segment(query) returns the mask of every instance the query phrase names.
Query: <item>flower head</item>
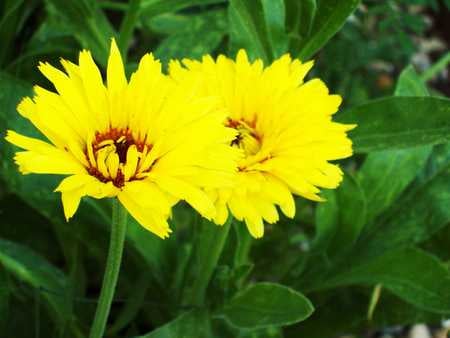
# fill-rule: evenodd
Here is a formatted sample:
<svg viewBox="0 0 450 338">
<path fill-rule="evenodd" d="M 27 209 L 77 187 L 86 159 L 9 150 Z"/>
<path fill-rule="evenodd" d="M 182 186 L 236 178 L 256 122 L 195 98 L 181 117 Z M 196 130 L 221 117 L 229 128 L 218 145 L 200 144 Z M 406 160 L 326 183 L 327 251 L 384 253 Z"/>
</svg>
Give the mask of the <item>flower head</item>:
<svg viewBox="0 0 450 338">
<path fill-rule="evenodd" d="M 288 218 L 295 216 L 295 206 L 292 194 L 299 195 L 311 200 L 320 201 L 319 188 L 336 188 L 342 180 L 342 172 L 338 166 L 328 162 L 352 156 L 352 143 L 345 133 L 355 126 L 340 124 L 332 121 L 332 115 L 337 111 L 342 99 L 337 95 L 330 95 L 326 86 L 320 79 L 314 79 L 304 83 L 304 77 L 314 64 L 312 62 L 302 63 L 298 60 L 293 60 L 286 54 L 265 69 L 261 60 L 250 63 L 244 50 L 240 50 L 235 61 L 221 55 L 216 60 L 206 55 L 201 62 L 184 59 L 184 68 L 178 61 L 171 62 L 170 75 L 180 83 L 192 81 L 199 77 L 203 79 L 203 95 L 218 95 L 221 100 L 221 106 L 227 110 L 228 116 L 224 121 L 225 125 L 236 130 L 238 134 L 230 144 L 241 151 L 241 157 L 238 162 L 237 183 L 235 187 L 215 190 L 210 192 L 219 210 L 215 220 L 222 224 L 228 216 L 228 208 L 238 220 L 244 220 L 251 234 L 255 237 L 262 237 L 264 230 L 263 221 L 274 223 L 278 221 L 277 205 Z"/>
<path fill-rule="evenodd" d="M 9 130 L 5 139 L 25 150 L 16 153 L 15 160 L 22 173 L 61 174 L 68 175 L 55 190 L 61 192 L 65 215 L 67 219 L 74 215 L 83 196 L 91 196 L 95 198 L 117 197 L 133 217 L 146 228 L 161 237 L 166 237 L 170 231 L 167 221 L 174 203 L 181 199 L 186 201 L 207 218 L 215 217 L 215 207 L 203 190 L 230 186 L 235 170 L 236 153 L 228 146 L 235 136 L 235 130 L 223 127 L 224 111 L 217 109 L 217 99 L 197 96 L 194 88 L 178 85 L 168 77 L 162 74 L 160 63 L 149 53 L 141 59 L 137 70 L 127 82 L 119 50 L 112 40 L 105 85 L 100 72 L 88 51 L 81 51 L 78 65 L 62 59 L 63 72 L 46 63 L 41 63 L 38 68 L 54 85 L 56 93 L 35 85 L 33 98 L 24 98 L 18 107 L 19 113 L 33 123 L 49 142 L 24 136 Z"/>
</svg>

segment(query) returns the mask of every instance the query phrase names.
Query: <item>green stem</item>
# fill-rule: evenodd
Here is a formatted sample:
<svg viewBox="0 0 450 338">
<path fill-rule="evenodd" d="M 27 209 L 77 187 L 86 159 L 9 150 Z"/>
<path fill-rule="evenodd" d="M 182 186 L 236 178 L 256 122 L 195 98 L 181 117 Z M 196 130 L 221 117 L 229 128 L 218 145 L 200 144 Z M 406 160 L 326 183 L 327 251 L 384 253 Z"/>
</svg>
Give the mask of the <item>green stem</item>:
<svg viewBox="0 0 450 338">
<path fill-rule="evenodd" d="M 240 265 L 248 264 L 249 260 L 249 255 L 253 241 L 253 236 L 252 238 L 247 229 L 246 225 L 239 222 L 235 222 L 235 228 L 238 240 L 234 260 L 235 267 L 242 266 Z"/>
<path fill-rule="evenodd" d="M 204 222 L 201 224 L 202 228 L 197 240 L 196 255 L 196 264 L 198 267 L 197 273 L 191 291 L 189 304 L 192 305 L 200 306 L 204 305 L 206 291 L 225 245 L 232 221 L 232 217 L 230 216 L 226 223 L 220 227 L 210 222 Z"/>
<path fill-rule="evenodd" d="M 450 62 L 450 52 L 444 54 L 439 60 L 424 72 L 421 77 L 424 82 L 428 81 L 434 78 L 436 75 L 444 70 Z"/>
<path fill-rule="evenodd" d="M 120 28 L 118 40 L 118 45 L 119 49 L 123 55 L 122 54 L 124 65 L 126 62 L 126 58 L 130 40 L 132 36 L 137 20 L 139 12 L 140 6 L 140 0 L 130 0 L 128 7 L 128 9 L 122 22 Z"/>
<path fill-rule="evenodd" d="M 105 272 L 103 280 L 102 287 L 93 323 L 91 329 L 89 337 L 92 338 L 102 338 L 104 334 L 105 329 L 117 283 L 122 257 L 126 233 L 127 213 L 126 209 L 125 209 L 116 198 L 113 200 L 112 221 L 109 248 Z"/>
</svg>

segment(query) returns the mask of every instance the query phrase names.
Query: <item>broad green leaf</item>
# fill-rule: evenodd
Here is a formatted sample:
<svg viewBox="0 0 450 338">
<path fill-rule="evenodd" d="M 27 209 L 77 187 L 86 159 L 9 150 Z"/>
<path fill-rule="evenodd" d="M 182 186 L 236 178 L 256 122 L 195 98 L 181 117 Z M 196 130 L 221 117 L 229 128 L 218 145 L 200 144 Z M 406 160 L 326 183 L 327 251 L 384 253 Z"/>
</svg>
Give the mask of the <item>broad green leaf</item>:
<svg viewBox="0 0 450 338">
<path fill-rule="evenodd" d="M 329 271 L 324 270 L 323 266 L 313 265 L 301 279 L 301 284 L 293 284 L 302 286 L 302 290 L 312 290 L 320 288 L 319 284 L 327 281 L 341 271 L 351 266 L 363 265 L 385 254 L 390 251 L 408 247 L 414 244 L 420 243 L 428 239 L 450 222 L 450 191 L 446 187 L 450 187 L 450 172 L 449 161 L 441 160 L 426 177 L 416 180 L 396 202 L 369 227 L 365 227 L 352 251 L 340 261 L 329 267 Z"/>
<path fill-rule="evenodd" d="M 301 47 L 301 44 L 304 39 L 308 37 L 311 31 L 314 20 L 317 10 L 317 0 L 305 0 L 301 1 L 293 0 L 285 0 L 286 12 L 286 27 L 289 38 L 289 49 L 293 55 L 297 55 Z"/>
<path fill-rule="evenodd" d="M 450 185 L 450 166 L 444 165 L 440 170 L 426 180 L 413 184 L 404 195 L 402 195 L 392 207 L 371 227 L 367 229 L 361 237 L 359 245 L 359 254 L 361 258 L 379 255 L 386 251 L 425 241 L 450 222 L 450 191 L 448 188 Z"/>
<path fill-rule="evenodd" d="M 207 338 L 211 338 L 210 319 L 208 313 L 198 310 L 192 310 L 181 315 L 172 321 L 157 329 L 147 334 L 134 338 Z"/>
<path fill-rule="evenodd" d="M 317 205 L 315 212 L 315 226 L 316 232 L 313 244 L 313 250 L 317 252 L 326 251 L 332 240 L 336 232 L 339 225 L 339 209 L 337 193 L 333 190 L 325 190 L 322 194 L 322 196 L 326 201 Z"/>
<path fill-rule="evenodd" d="M 415 182 L 414 182 L 416 187 L 420 186 L 424 184 L 431 179 L 442 172 L 448 167 L 450 166 L 450 143 L 445 143 L 447 144 L 438 145 L 433 148 L 433 151 L 424 169 L 420 174 Z"/>
<path fill-rule="evenodd" d="M 69 320 L 71 313 L 71 301 L 69 296 L 70 286 L 68 280 L 62 272 L 44 259 L 26 247 L 9 241 L 4 239 L 0 239 L 0 264 L 18 279 L 28 284 L 32 287 L 40 291 L 48 302 L 53 313 L 59 320 L 64 321 Z"/>
<path fill-rule="evenodd" d="M 263 8 L 264 17 L 267 30 L 268 37 L 271 47 L 272 52 L 272 56 L 274 59 L 279 57 L 287 51 L 288 45 L 288 37 L 285 30 L 285 5 L 283 0 L 260 0 Z"/>
<path fill-rule="evenodd" d="M 264 20 L 264 11 L 262 6 L 260 0 L 251 1 L 243 0 L 230 0 L 229 8 L 230 32 L 231 45 L 236 49 L 245 48 L 251 58 L 259 57 L 267 64 L 272 58 L 272 54 L 266 26 Z"/>
<path fill-rule="evenodd" d="M 362 190 L 358 183 L 350 174 L 346 173 L 343 181 L 336 191 L 329 191 L 325 196 L 329 200 L 319 205 L 316 210 L 316 222 L 317 232 L 315 241 L 313 245 L 313 250 L 326 251 L 330 257 L 336 257 L 350 249 L 356 241 L 366 221 L 366 199 Z"/>
<path fill-rule="evenodd" d="M 206 13 L 193 16 L 184 16 L 185 20 L 181 20 L 181 15 L 178 16 L 182 24 L 176 32 L 165 38 L 158 46 L 155 51 L 155 55 L 165 63 L 172 59 L 180 59 L 187 58 L 200 59 L 203 55 L 212 53 L 219 45 L 225 36 L 226 30 L 226 19 L 225 12 L 221 10 L 219 11 L 211 11 Z M 155 26 L 160 24 L 162 17 L 156 22 Z M 174 31 L 174 21 L 170 24 Z M 198 36 L 202 36 L 201 40 Z"/>
<path fill-rule="evenodd" d="M 423 168 L 431 152 L 431 147 L 426 146 L 408 149 L 388 150 L 371 153 L 367 157 L 358 173 L 358 178 L 361 186 L 365 192 L 367 200 L 367 220 L 370 221 L 388 208 L 400 195 L 407 186 L 411 183 L 418 173 L 421 168 Z"/>
<path fill-rule="evenodd" d="M 93 54 L 97 61 L 106 66 L 109 51 L 110 41 L 115 35 L 115 31 L 100 7 L 97 1 L 83 0 L 45 0 L 49 13 L 59 19 L 72 33 L 79 42 L 83 48 L 89 49 Z"/>
<path fill-rule="evenodd" d="M 299 30 L 300 36 L 304 38 L 309 36 L 313 27 L 314 20 L 317 13 L 317 6 L 318 0 L 306 0 L 299 2 L 301 7 L 300 12 L 300 25 Z"/>
<path fill-rule="evenodd" d="M 255 283 L 247 288 L 238 292 L 225 306 L 222 311 L 226 319 L 233 325 L 240 328 L 254 329 L 275 326 L 282 326 L 296 323 L 304 320 L 311 315 L 314 309 L 310 301 L 300 293 L 288 287 L 279 284 L 269 283 Z"/>
<path fill-rule="evenodd" d="M 246 49 L 251 58 L 261 58 L 267 64 L 287 51 L 288 43 L 288 38 L 285 27 L 285 6 L 283 0 L 257 0 L 253 1 L 243 0 L 230 0 L 229 11 L 231 46 L 233 50 L 241 48 Z"/>
<path fill-rule="evenodd" d="M 435 312 L 450 314 L 450 272 L 447 267 L 443 264 L 435 257 L 421 250 L 414 248 L 403 249 L 390 251 L 361 265 L 351 266 L 349 270 L 330 277 L 322 286 L 326 288 L 334 288 L 340 286 L 358 284 L 382 284 L 383 288 L 387 289 L 406 301 L 422 309 Z"/>
<path fill-rule="evenodd" d="M 347 18 L 351 15 L 358 5 L 360 1 L 358 0 L 319 0 L 312 30 L 310 35 L 305 39 L 298 57 L 302 60 L 306 60 L 310 58 L 325 45 L 328 40 L 337 33 L 344 24 Z"/>
<path fill-rule="evenodd" d="M 389 207 L 412 181 L 424 166 L 432 150 L 432 146 L 423 146 L 414 148 L 373 152 L 368 155 L 358 173 L 358 178 L 367 198 L 368 212 L 367 218 L 369 222 Z M 410 95 L 423 96 L 428 96 L 428 92 L 423 82 L 414 70 L 412 66 L 408 66 L 400 75 L 395 92 L 395 96 L 406 96 Z"/>
<path fill-rule="evenodd" d="M 354 123 L 359 125 L 348 134 L 354 143 L 354 150 L 361 153 L 391 149 L 397 149 L 444 143 L 450 141 L 450 100 L 442 98 L 426 97 L 389 97 L 372 101 L 362 105 L 354 107 L 337 116 L 337 121 L 345 123 Z"/>
<path fill-rule="evenodd" d="M 214 4 L 218 3 L 222 3 L 227 0 L 141 0 L 141 9 L 140 11 L 143 18 L 147 17 L 151 17 L 169 12 L 173 12 L 181 10 L 190 7 L 194 6 Z"/>
</svg>

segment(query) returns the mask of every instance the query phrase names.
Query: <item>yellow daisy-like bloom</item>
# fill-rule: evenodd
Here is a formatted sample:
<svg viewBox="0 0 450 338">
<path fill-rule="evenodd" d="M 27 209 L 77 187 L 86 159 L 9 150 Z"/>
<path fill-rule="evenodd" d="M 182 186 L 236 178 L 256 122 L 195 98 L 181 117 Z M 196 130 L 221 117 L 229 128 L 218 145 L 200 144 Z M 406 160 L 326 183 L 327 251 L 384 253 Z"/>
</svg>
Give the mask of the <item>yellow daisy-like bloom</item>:
<svg viewBox="0 0 450 338">
<path fill-rule="evenodd" d="M 135 219 L 144 227 L 163 238 L 171 232 L 167 221 L 173 205 L 179 200 L 185 200 L 205 217 L 210 219 L 215 217 L 215 206 L 204 191 L 230 185 L 236 170 L 236 153 L 229 145 L 236 133 L 233 129 L 224 127 L 222 122 L 226 115 L 224 111 L 217 109 L 217 99 L 197 96 L 195 88 L 178 85 L 161 71 L 161 64 L 149 53 L 142 58 L 137 69 L 128 83 L 120 54 L 113 39 L 109 58 L 105 86 L 100 72 L 88 51 L 81 51 L 78 65 L 62 60 L 63 72 L 46 63 L 41 63 L 38 68 L 54 85 L 57 93 L 35 86 L 33 98 L 26 97 L 18 106 L 19 113 L 33 123 L 51 143 L 21 135 L 9 130 L 5 139 L 25 150 L 16 153 L 14 160 L 23 174 L 34 173 L 71 175 L 62 180 L 56 191 L 61 192 L 65 215 L 67 219 L 74 215 L 82 197 L 87 195 L 95 198 L 116 197 Z"/>
<path fill-rule="evenodd" d="M 203 79 L 203 95 L 216 95 L 220 97 L 222 106 L 229 112 L 224 124 L 239 132 L 231 144 L 242 151 L 239 163 L 236 188 L 227 188 L 210 191 L 219 211 L 215 219 L 220 225 L 228 217 L 228 208 L 237 220 L 244 220 L 251 234 L 257 238 L 263 236 L 264 229 L 263 220 L 269 223 L 276 223 L 279 218 L 276 206 L 287 216 L 291 218 L 295 215 L 295 205 L 292 193 L 316 201 L 321 201 L 319 188 L 336 188 L 342 180 L 343 173 L 337 165 L 328 162 L 352 156 L 352 143 L 345 133 L 355 127 L 332 122 L 332 115 L 337 111 L 342 99 L 337 95 L 330 95 L 326 86 L 320 79 L 314 79 L 304 83 L 303 79 L 312 66 L 312 62 L 302 63 L 298 60 L 293 60 L 286 54 L 265 69 L 261 60 L 250 63 L 244 50 L 240 50 L 235 61 L 221 55 L 215 60 L 209 56 L 205 56 L 202 61 L 183 60 L 185 68 L 175 61 L 170 64 L 170 75 L 180 83 L 195 82 L 198 77 Z"/>
</svg>

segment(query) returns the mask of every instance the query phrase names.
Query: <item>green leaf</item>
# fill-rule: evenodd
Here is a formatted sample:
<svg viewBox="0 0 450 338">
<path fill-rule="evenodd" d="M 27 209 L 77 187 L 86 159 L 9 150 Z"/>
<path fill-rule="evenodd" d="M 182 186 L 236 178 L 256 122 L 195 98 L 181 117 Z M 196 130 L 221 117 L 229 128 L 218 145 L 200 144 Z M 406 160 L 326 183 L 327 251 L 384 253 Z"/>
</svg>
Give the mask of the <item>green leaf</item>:
<svg viewBox="0 0 450 338">
<path fill-rule="evenodd" d="M 283 0 L 260 0 L 263 8 L 265 22 L 267 29 L 268 38 L 271 46 L 272 54 L 272 58 L 278 58 L 287 51 L 288 45 L 288 38 L 285 29 L 285 5 Z"/>
<path fill-rule="evenodd" d="M 63 322 L 69 319 L 72 311 L 72 306 L 69 295 L 70 286 L 68 281 L 64 274 L 44 259 L 26 247 L 4 239 L 0 239 L 0 263 L 12 274 L 18 279 L 28 284 L 34 288 L 40 291 L 49 304 L 53 314 Z"/>
<path fill-rule="evenodd" d="M 414 69 L 414 67 L 410 65 L 403 70 L 399 77 L 395 92 L 395 96 L 428 96 L 428 91 L 424 83 Z"/>
<path fill-rule="evenodd" d="M 381 150 L 406 148 L 418 146 L 444 143 L 450 141 L 450 100 L 442 98 L 426 97 L 389 97 L 372 101 L 345 111 L 337 117 L 337 121 L 344 123 L 354 123 L 358 125 L 354 130 L 350 131 L 350 136 L 354 143 L 354 150 L 362 153 Z"/>
<path fill-rule="evenodd" d="M 251 58 L 259 57 L 267 64 L 272 58 L 272 54 L 267 34 L 266 26 L 264 20 L 264 10 L 261 4 L 260 0 L 251 1 L 243 0 L 230 0 L 229 8 L 230 32 L 231 45 L 236 49 L 243 48 L 245 49 Z"/>
<path fill-rule="evenodd" d="M 299 322 L 305 319 L 311 315 L 314 309 L 310 301 L 300 293 L 288 287 L 279 284 L 269 283 L 255 283 L 249 287 L 238 292 L 225 306 L 222 311 L 228 321 L 233 325 L 240 328 L 254 329 L 275 326 L 283 326 Z"/>
<path fill-rule="evenodd" d="M 350 16 L 359 4 L 360 0 L 322 0 L 318 2 L 318 6 L 311 34 L 309 36 L 304 42 L 298 57 L 302 60 L 306 60 L 310 58 L 321 48 L 325 45 L 327 41 L 339 31 L 344 24 L 348 16 Z"/>
<path fill-rule="evenodd" d="M 61 20 L 72 33 L 79 42 L 83 48 L 87 48 L 91 51 L 98 62 L 105 66 L 108 58 L 110 41 L 115 35 L 115 31 L 105 15 L 99 6 L 97 1 L 81 0 L 45 0 L 47 4 L 47 8 L 51 15 Z"/>
<path fill-rule="evenodd" d="M 206 312 L 193 310 L 194 311 L 187 312 L 181 315 L 174 320 L 155 330 L 145 335 L 134 338 L 207 338 L 211 337 L 210 321 L 209 316 Z"/>
<path fill-rule="evenodd" d="M 24 0 L 4 0 L 0 7 L 0 38 L 3 47 L 0 51 L 0 66 L 7 64 L 8 59 L 15 50 L 14 46 L 15 38 L 19 35 L 24 23 L 26 19 L 34 9 L 35 5 L 36 5 L 34 1 L 30 1 L 26 4 Z M 26 10 L 28 5 L 30 10 Z"/>
<path fill-rule="evenodd" d="M 450 186 L 450 167 L 447 166 L 440 172 L 413 189 L 410 189 L 408 193 L 400 198 L 397 202 L 377 224 L 367 230 L 361 238 L 360 249 L 360 258 L 367 256 L 374 256 L 383 253 L 387 250 L 422 242 L 430 237 L 450 222 L 450 190 L 445 188 Z"/>
<path fill-rule="evenodd" d="M 231 0 L 229 7 L 230 31 L 231 45 L 233 50 L 241 48 L 246 49 L 251 58 L 260 58 L 267 64 L 287 51 L 288 45 L 288 38 L 285 27 L 285 5 L 283 0 L 257 0 L 253 1 L 243 0 Z"/>
<path fill-rule="evenodd" d="M 226 16 L 222 9 L 217 11 L 210 11 L 204 14 L 189 16 L 173 15 L 169 16 L 165 15 L 170 21 L 165 23 L 163 17 L 157 17 L 150 21 L 150 25 L 160 28 L 162 26 L 176 31 L 170 35 L 161 42 L 155 51 L 155 55 L 165 63 L 172 59 L 180 59 L 187 58 L 200 59 L 203 55 L 212 53 L 219 45 L 225 36 L 226 30 Z M 202 35 L 202 39 L 197 38 Z M 176 21 L 174 17 L 178 17 Z"/>
<path fill-rule="evenodd" d="M 424 166 L 432 150 L 431 146 L 425 146 L 410 149 L 388 150 L 371 153 L 367 157 L 358 173 L 358 178 L 367 198 L 367 220 L 370 221 L 387 209 L 400 195 L 403 191 L 413 180 Z"/>
<path fill-rule="evenodd" d="M 431 146 L 423 146 L 414 148 L 395 150 L 389 150 L 370 153 L 367 157 L 359 171 L 357 176 L 363 189 L 366 193 L 368 209 L 368 220 L 369 222 L 389 207 L 400 195 L 407 186 L 411 183 L 418 173 L 424 166 L 432 150 Z M 425 85 L 411 65 L 400 74 L 395 93 L 396 96 L 406 96 L 410 95 L 423 96 L 428 96 L 428 92 Z"/>
<path fill-rule="evenodd" d="M 303 40 L 310 35 L 312 27 L 317 10 L 317 0 L 305 0 L 301 1 L 293 0 L 285 0 L 286 12 L 286 27 L 289 37 L 289 49 L 293 55 L 298 55 Z"/>
<path fill-rule="evenodd" d="M 447 267 L 440 262 L 437 258 L 419 249 L 413 248 L 402 249 L 390 251 L 364 264 L 357 266 L 352 266 L 348 271 L 340 273 L 326 281 L 321 287 L 332 288 L 345 285 L 360 284 L 382 284 L 382 286 L 406 301 L 422 309 L 440 313 L 450 313 L 450 272 Z"/>
<path fill-rule="evenodd" d="M 330 200 L 319 205 L 316 210 L 316 221 L 317 233 L 315 241 L 313 245 L 313 250 L 326 250 L 329 256 L 335 258 L 352 247 L 358 238 L 361 231 L 366 222 L 366 199 L 362 190 L 358 183 L 350 174 L 346 173 L 343 181 L 339 187 L 334 192 L 330 191 L 325 197 Z"/>
<path fill-rule="evenodd" d="M 223 3 L 225 0 L 141 0 L 141 10 L 140 8 L 142 18 L 151 17 L 162 14 L 170 12 L 175 12 L 189 7 L 202 5 L 206 5 L 218 3 Z"/>
</svg>

